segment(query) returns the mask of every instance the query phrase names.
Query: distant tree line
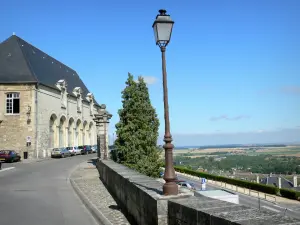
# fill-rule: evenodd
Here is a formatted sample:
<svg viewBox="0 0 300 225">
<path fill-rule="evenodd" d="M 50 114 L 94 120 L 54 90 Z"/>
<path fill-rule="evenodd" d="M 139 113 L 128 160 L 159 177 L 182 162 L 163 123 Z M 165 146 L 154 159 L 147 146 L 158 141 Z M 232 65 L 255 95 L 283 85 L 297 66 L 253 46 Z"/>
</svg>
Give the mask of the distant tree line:
<svg viewBox="0 0 300 225">
<path fill-rule="evenodd" d="M 244 155 L 230 155 L 219 161 L 215 161 L 215 157 L 200 157 L 196 158 L 177 156 L 175 160 L 176 165 L 183 165 L 187 166 L 192 169 L 196 169 L 200 167 L 204 169 L 211 170 L 215 170 L 232 171 L 232 169 L 238 169 L 255 173 L 260 173 L 267 174 L 271 173 L 284 174 L 291 174 L 295 173 L 300 174 L 300 158 L 296 157 L 292 157 L 284 156 L 281 157 L 269 155 L 250 156 Z"/>
<path fill-rule="evenodd" d="M 218 149 L 225 148 L 243 148 L 260 147 L 287 147 L 287 145 L 283 144 L 258 144 L 248 145 L 234 144 L 230 144 L 228 145 L 216 145 L 200 146 L 182 147 L 176 147 L 176 149 L 192 149 L 190 148 L 197 149 L 211 149 L 220 148 Z"/>
</svg>

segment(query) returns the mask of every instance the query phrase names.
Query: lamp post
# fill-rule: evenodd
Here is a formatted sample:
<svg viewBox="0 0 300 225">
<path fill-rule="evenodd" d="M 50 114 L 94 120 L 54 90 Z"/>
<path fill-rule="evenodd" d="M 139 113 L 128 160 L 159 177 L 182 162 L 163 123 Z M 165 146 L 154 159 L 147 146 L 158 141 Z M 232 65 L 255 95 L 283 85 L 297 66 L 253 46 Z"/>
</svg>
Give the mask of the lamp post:
<svg viewBox="0 0 300 225">
<path fill-rule="evenodd" d="M 164 195 L 178 195 L 178 187 L 175 182 L 176 178 L 173 163 L 173 150 L 174 146 L 172 143 L 172 137 L 170 131 L 169 111 L 168 98 L 167 76 L 166 67 L 166 62 L 165 55 L 166 47 L 170 41 L 173 26 L 174 22 L 171 18 L 170 15 L 166 14 L 166 10 L 161 9 L 154 22 L 152 27 L 153 27 L 155 38 L 156 43 L 160 48 L 162 55 L 162 63 L 163 83 L 164 105 L 165 134 L 164 139 L 165 145 L 163 146 L 165 150 L 165 165 L 164 180 L 166 181 L 163 187 L 163 191 Z"/>
</svg>

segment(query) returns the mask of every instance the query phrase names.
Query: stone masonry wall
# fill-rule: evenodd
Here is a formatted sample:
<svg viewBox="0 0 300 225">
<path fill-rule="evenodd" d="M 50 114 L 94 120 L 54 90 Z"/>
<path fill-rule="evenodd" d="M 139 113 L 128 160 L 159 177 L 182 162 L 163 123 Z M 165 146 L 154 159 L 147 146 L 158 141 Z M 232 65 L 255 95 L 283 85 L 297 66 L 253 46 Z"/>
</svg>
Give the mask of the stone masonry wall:
<svg viewBox="0 0 300 225">
<path fill-rule="evenodd" d="M 23 159 L 23 152 L 28 151 L 29 157 L 34 157 L 35 153 L 35 146 L 36 142 L 35 133 L 35 114 L 36 110 L 35 103 L 35 85 L 20 85 L 16 84 L 12 85 L 5 85 L 1 84 L 0 87 L 0 149 L 7 149 L 16 150 L 21 156 Z M 16 92 L 20 93 L 20 113 L 15 115 L 10 115 L 6 114 L 6 94 L 11 92 Z M 31 146 L 29 147 L 26 146 L 26 140 L 27 136 L 31 136 Z M 30 118 L 31 120 L 29 123 L 27 122 L 28 116 L 27 117 L 28 106 L 32 107 L 31 108 Z"/>
<path fill-rule="evenodd" d="M 97 167 L 100 174 L 100 178 L 108 190 L 117 201 L 125 212 L 132 224 L 145 225 L 167 224 L 167 199 L 161 198 L 162 190 L 162 184 L 154 179 L 141 174 L 133 170 L 109 160 L 97 161 Z"/>
<path fill-rule="evenodd" d="M 235 204 L 206 197 L 184 196 L 180 195 L 176 196 L 162 196 L 162 184 L 154 179 L 141 174 L 124 166 L 109 160 L 101 160 L 97 162 L 97 167 L 100 174 L 100 178 L 108 190 L 113 196 L 121 207 L 127 214 L 128 218 L 136 224 L 143 225 L 167 224 L 174 225 L 263 225 L 279 225 L 300 224 L 299 220 L 287 217 L 276 213 L 259 210 L 245 206 Z"/>
<path fill-rule="evenodd" d="M 184 199 L 169 200 L 168 205 L 168 225 L 228 225 L 230 224 L 235 225 L 266 225 L 270 224 L 275 225 L 283 224 L 287 225 L 292 224 L 290 225 L 300 224 L 299 220 L 283 216 L 283 215 L 267 211 L 262 211 L 242 205 L 235 204 L 206 197 L 196 197 L 192 196 L 192 197 L 182 200 Z"/>
</svg>

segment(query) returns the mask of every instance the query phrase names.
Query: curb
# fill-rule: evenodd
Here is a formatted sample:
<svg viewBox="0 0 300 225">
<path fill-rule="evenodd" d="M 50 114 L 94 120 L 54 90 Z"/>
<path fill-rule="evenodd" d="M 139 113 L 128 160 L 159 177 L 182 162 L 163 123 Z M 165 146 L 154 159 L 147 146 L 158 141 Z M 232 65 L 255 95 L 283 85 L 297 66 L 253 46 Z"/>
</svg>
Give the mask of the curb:
<svg viewBox="0 0 300 225">
<path fill-rule="evenodd" d="M 83 203 L 85 206 L 90 212 L 98 223 L 102 225 L 113 225 L 102 213 L 102 212 L 98 210 L 96 206 L 91 202 L 90 201 L 87 197 L 80 189 L 75 182 L 71 177 L 71 175 L 70 174 L 69 179 L 70 183 L 77 195 Z M 74 170 L 73 170 L 71 174 L 72 174 Z"/>
<path fill-rule="evenodd" d="M 1 172 L 9 171 L 10 170 L 15 169 L 15 167 L 9 167 L 5 168 L 2 168 L 0 171 Z"/>
</svg>

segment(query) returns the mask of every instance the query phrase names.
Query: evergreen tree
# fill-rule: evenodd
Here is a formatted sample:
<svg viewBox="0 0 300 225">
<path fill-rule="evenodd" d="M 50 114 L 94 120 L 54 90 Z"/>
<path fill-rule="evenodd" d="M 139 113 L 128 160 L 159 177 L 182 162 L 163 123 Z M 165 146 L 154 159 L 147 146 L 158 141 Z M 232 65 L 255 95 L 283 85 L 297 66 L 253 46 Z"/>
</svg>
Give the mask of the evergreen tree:
<svg viewBox="0 0 300 225">
<path fill-rule="evenodd" d="M 149 176 L 158 177 L 160 165 L 159 160 L 159 151 L 157 144 L 159 121 L 154 108 L 152 107 L 147 87 L 142 77 L 139 77 L 137 83 L 129 72 L 125 88 L 122 92 L 122 99 L 123 108 L 119 110 L 118 115 L 119 113 L 120 120 L 116 125 L 116 129 L 117 138 L 115 142 L 115 150 L 112 154 L 112 159 Z"/>
</svg>

